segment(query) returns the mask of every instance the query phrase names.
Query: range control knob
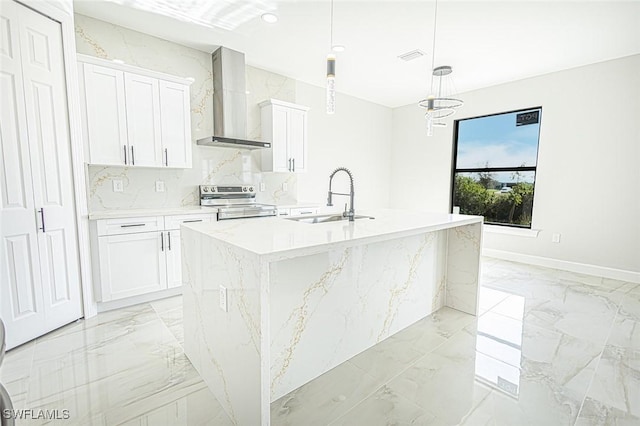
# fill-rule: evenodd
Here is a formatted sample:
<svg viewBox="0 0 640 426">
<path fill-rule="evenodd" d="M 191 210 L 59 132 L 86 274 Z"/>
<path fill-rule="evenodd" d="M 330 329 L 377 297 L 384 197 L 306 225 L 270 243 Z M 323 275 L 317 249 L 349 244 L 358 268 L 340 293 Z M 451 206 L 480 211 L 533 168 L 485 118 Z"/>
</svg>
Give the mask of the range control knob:
<svg viewBox="0 0 640 426">
<path fill-rule="evenodd" d="M 250 186 L 252 187 L 249 187 L 249 192 L 254 192 L 254 187 Z"/>
<path fill-rule="evenodd" d="M 208 192 L 209 190 L 209 188 L 205 186 L 205 187 L 202 188 L 203 192 Z"/>
<path fill-rule="evenodd" d="M 217 192 L 217 188 L 216 186 L 212 186 L 211 188 L 211 192 Z"/>
<path fill-rule="evenodd" d="M 245 192 L 247 192 L 247 187 L 242 187 L 242 191 Z"/>
</svg>

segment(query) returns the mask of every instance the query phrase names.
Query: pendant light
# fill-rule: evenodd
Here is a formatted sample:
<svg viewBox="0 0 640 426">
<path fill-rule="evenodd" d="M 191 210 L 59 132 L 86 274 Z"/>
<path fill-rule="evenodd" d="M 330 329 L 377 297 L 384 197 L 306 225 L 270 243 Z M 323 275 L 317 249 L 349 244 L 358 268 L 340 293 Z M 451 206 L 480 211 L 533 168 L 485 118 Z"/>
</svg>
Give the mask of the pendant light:
<svg viewBox="0 0 640 426">
<path fill-rule="evenodd" d="M 454 114 L 457 108 L 461 107 L 465 102 L 455 97 L 456 90 L 451 77 L 452 67 L 447 65 L 435 67 L 436 32 L 437 22 L 438 0 L 435 1 L 433 40 L 431 68 L 431 81 L 430 94 L 427 98 L 420 101 L 418 105 L 426 110 L 425 116 L 427 128 L 427 135 L 432 137 L 434 127 L 443 127 L 447 125 L 441 120 Z"/>
<path fill-rule="evenodd" d="M 332 53 L 327 54 L 326 80 L 326 110 L 327 114 L 334 114 L 335 112 L 336 95 L 335 90 L 335 78 L 336 56 Z M 330 47 L 333 51 L 333 19 L 334 1 L 331 0 L 330 19 Z"/>
</svg>

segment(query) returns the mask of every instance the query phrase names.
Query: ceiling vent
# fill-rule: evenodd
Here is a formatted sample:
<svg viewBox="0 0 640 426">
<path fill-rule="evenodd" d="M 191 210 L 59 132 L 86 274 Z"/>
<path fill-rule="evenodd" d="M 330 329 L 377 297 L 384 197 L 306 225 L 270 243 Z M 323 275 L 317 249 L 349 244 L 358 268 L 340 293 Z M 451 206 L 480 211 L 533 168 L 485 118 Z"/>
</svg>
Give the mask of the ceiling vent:
<svg viewBox="0 0 640 426">
<path fill-rule="evenodd" d="M 421 57 L 425 55 L 425 52 L 417 49 L 412 51 L 411 51 L 398 56 L 398 58 L 399 58 L 405 61 L 410 61 Z"/>
</svg>

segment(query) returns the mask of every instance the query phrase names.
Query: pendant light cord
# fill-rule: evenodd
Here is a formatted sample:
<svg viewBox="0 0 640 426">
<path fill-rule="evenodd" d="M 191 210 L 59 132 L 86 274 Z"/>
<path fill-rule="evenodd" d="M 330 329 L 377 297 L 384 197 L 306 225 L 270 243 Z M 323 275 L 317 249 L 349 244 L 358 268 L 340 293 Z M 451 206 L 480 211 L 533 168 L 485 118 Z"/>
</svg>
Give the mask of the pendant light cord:
<svg viewBox="0 0 640 426">
<path fill-rule="evenodd" d="M 330 50 L 334 49 L 333 48 L 333 28 L 334 8 L 334 2 L 335 1 L 331 0 L 330 7 Z"/>
<path fill-rule="evenodd" d="M 435 0 L 434 22 L 433 29 L 433 35 L 432 54 L 431 71 L 430 69 L 431 74 L 431 78 L 430 91 L 433 91 L 433 72 L 435 65 L 435 57 L 436 35 L 437 16 L 438 6 L 438 2 L 439 1 Z"/>
</svg>

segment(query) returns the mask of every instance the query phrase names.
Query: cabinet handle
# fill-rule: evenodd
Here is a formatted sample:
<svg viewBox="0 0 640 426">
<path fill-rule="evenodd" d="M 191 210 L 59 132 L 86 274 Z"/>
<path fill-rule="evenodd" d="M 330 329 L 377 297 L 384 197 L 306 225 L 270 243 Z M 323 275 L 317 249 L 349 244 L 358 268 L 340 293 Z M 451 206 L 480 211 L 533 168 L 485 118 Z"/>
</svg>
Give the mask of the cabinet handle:
<svg viewBox="0 0 640 426">
<path fill-rule="evenodd" d="M 193 220 L 185 220 L 181 223 L 186 223 L 201 222 L 204 220 L 200 219 L 195 219 Z"/>
<path fill-rule="evenodd" d="M 293 158 L 292 161 L 292 171 L 295 172 L 295 158 Z"/>
<path fill-rule="evenodd" d="M 291 158 L 289 158 L 288 161 L 288 171 L 291 171 Z"/>
<path fill-rule="evenodd" d="M 131 148 L 131 164 L 134 165 L 135 165 L 134 151 L 134 147 L 132 145 Z"/>
<path fill-rule="evenodd" d="M 124 162 L 126 166 L 127 163 L 127 149 L 126 145 L 123 145 L 124 157 Z"/>
<path fill-rule="evenodd" d="M 41 227 L 37 228 L 39 229 L 44 233 L 46 232 L 45 229 L 44 209 L 45 208 L 42 208 L 38 210 L 39 215 L 40 213 L 41 219 Z"/>
<path fill-rule="evenodd" d="M 133 224 L 121 225 L 121 228 L 136 227 L 142 226 L 146 226 L 146 224 L 142 223 L 140 224 Z"/>
<path fill-rule="evenodd" d="M 162 231 L 160 235 L 161 237 L 161 251 L 164 251 L 164 236 Z"/>
<path fill-rule="evenodd" d="M 301 215 L 308 214 L 312 214 L 315 212 L 311 211 L 301 211 L 300 213 Z"/>
<path fill-rule="evenodd" d="M 165 166 L 168 166 L 168 150 L 166 147 L 164 151 L 165 157 Z"/>
<path fill-rule="evenodd" d="M 171 240 L 170 231 L 166 234 L 168 234 L 168 250 L 171 251 Z"/>
</svg>

